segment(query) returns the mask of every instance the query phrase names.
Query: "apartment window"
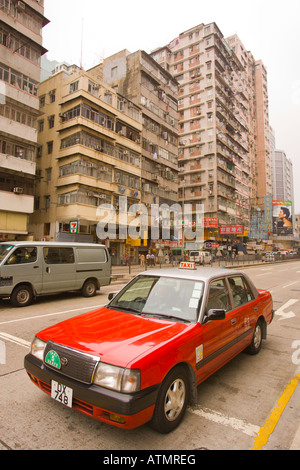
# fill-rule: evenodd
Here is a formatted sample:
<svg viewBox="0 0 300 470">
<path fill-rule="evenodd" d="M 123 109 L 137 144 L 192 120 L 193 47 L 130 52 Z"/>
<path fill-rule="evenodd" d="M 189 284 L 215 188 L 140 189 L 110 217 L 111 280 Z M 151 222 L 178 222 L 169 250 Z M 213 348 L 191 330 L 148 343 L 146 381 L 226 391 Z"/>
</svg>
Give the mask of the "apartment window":
<svg viewBox="0 0 300 470">
<path fill-rule="evenodd" d="M 50 102 L 51 103 L 55 102 L 55 95 L 56 91 L 54 90 L 52 90 L 49 92 Z"/>
<path fill-rule="evenodd" d="M 69 92 L 72 93 L 78 90 L 79 86 L 79 81 L 77 81 L 70 84 Z"/>
<path fill-rule="evenodd" d="M 39 105 L 40 107 L 41 108 L 45 106 L 45 95 L 43 96 L 41 96 L 39 101 Z"/>
<path fill-rule="evenodd" d="M 112 79 L 116 79 L 117 77 L 118 70 L 118 66 L 114 66 L 116 67 L 112 67 L 111 70 L 111 77 Z"/>
<path fill-rule="evenodd" d="M 46 171 L 46 180 L 47 182 L 51 181 L 52 169 L 53 168 L 47 168 Z"/>
<path fill-rule="evenodd" d="M 49 129 L 54 127 L 55 120 L 55 116 L 53 115 L 52 115 L 48 117 Z"/>
<path fill-rule="evenodd" d="M 39 132 L 43 132 L 44 130 L 44 120 L 40 120 L 38 124 L 39 128 L 38 127 Z"/>
<path fill-rule="evenodd" d="M 50 208 L 50 195 L 46 195 L 48 196 L 45 196 L 45 208 L 46 210 Z"/>
<path fill-rule="evenodd" d="M 51 154 L 53 150 L 53 141 L 47 143 L 48 154 Z"/>
</svg>

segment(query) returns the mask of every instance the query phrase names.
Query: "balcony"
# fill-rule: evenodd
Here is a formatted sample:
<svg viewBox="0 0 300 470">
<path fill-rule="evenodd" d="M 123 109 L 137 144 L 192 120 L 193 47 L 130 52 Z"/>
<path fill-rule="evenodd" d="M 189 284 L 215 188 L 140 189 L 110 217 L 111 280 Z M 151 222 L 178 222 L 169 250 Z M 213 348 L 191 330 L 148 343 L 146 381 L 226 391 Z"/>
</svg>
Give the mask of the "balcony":
<svg viewBox="0 0 300 470">
<path fill-rule="evenodd" d="M 10 192 L 0 191 L 0 211 L 9 212 L 28 214 L 33 213 L 34 209 L 34 197 L 26 195 Z"/>
<path fill-rule="evenodd" d="M 15 156 L 6 154 L 0 153 L 0 168 L 2 168 L 8 170 L 12 170 L 17 172 L 31 175 L 35 175 L 36 165 L 36 163 L 32 161 L 16 157 Z"/>
</svg>

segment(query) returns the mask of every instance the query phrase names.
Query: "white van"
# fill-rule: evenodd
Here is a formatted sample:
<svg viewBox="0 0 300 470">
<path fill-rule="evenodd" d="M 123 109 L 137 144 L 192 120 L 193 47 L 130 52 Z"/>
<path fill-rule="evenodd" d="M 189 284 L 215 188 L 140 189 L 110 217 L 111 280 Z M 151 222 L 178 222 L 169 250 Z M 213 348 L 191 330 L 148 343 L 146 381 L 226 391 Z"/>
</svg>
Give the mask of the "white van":
<svg viewBox="0 0 300 470">
<path fill-rule="evenodd" d="M 109 253 L 104 245 L 80 243 L 44 242 L 1 242 L 0 247 L 0 298 L 9 297 L 13 305 L 19 307 L 29 305 L 36 296 L 45 294 L 69 291 L 81 291 L 82 295 L 88 297 L 95 295 L 100 286 L 110 285 L 111 279 L 111 261 Z"/>
<path fill-rule="evenodd" d="M 211 255 L 211 253 L 207 251 L 191 251 L 190 254 L 190 261 L 194 262 L 197 264 L 202 264 L 202 265 L 206 264 L 210 264 L 212 260 Z"/>
</svg>

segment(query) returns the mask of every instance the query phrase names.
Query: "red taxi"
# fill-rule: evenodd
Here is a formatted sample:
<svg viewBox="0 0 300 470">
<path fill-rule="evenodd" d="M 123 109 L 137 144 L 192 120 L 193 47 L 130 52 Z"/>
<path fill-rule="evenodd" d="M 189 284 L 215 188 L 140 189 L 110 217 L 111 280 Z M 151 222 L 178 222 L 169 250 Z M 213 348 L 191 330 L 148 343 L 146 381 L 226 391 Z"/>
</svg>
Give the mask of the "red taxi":
<svg viewBox="0 0 300 470">
<path fill-rule="evenodd" d="M 266 290 L 257 290 L 246 274 L 240 271 L 212 268 L 195 268 L 194 263 L 184 263 L 180 268 L 149 270 L 138 275 L 117 294 L 110 297 L 110 302 L 104 307 L 57 324 L 38 333 L 32 342 L 31 351 L 25 358 L 25 368 L 32 382 L 61 403 L 107 423 L 126 429 L 134 428 L 148 422 L 160 433 L 171 432 L 180 422 L 184 415 L 188 403 L 196 401 L 198 385 L 223 365 L 245 349 L 251 354 L 258 353 L 273 317 L 272 295 Z"/>
</svg>

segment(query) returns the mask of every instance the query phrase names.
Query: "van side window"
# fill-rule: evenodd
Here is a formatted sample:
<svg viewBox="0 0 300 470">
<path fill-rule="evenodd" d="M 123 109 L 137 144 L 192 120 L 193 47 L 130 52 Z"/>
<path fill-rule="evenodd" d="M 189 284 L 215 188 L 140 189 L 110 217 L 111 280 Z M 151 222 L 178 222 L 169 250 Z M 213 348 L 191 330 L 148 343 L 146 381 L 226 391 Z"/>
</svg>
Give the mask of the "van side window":
<svg viewBox="0 0 300 470">
<path fill-rule="evenodd" d="M 45 247 L 44 250 L 44 259 L 47 264 L 70 264 L 74 263 L 74 253 L 73 248 L 63 247 Z"/>
<path fill-rule="evenodd" d="M 10 265 L 22 264 L 35 262 L 37 259 L 37 248 L 35 247 L 19 247 L 12 253 L 8 259 L 5 264 Z"/>
<path fill-rule="evenodd" d="M 236 277 L 232 278 L 229 278 L 229 284 L 232 292 L 234 303 L 234 307 L 238 307 L 254 299 L 254 298 L 253 294 L 245 281 L 242 277 Z"/>
</svg>

